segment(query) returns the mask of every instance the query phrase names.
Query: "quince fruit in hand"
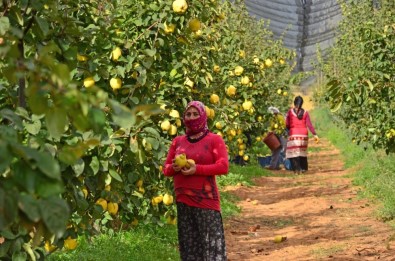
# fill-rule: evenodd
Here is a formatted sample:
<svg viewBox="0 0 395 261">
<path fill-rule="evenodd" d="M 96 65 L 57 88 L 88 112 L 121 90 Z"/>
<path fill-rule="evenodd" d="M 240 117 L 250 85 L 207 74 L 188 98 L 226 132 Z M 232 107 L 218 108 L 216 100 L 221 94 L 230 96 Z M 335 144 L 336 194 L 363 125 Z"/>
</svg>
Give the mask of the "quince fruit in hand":
<svg viewBox="0 0 395 261">
<path fill-rule="evenodd" d="M 185 167 L 189 169 L 191 165 L 191 164 L 195 164 L 195 161 L 192 159 L 188 159 L 186 164 Z"/>
<path fill-rule="evenodd" d="M 185 153 L 184 153 L 177 155 L 175 158 L 175 164 L 176 164 L 180 167 L 182 168 L 186 166 L 187 162 L 187 159 Z"/>
</svg>

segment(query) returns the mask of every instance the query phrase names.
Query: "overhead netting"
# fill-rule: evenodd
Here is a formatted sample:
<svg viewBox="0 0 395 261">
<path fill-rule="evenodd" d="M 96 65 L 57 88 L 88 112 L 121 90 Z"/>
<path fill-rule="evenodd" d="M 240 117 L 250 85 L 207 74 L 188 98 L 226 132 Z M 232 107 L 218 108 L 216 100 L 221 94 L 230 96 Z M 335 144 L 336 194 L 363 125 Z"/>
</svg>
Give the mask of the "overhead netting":
<svg viewBox="0 0 395 261">
<path fill-rule="evenodd" d="M 282 37 L 285 46 L 296 51 L 298 57 L 296 71 L 311 71 L 317 56 L 317 49 L 319 46 L 325 58 L 326 51 L 333 43 L 337 26 L 341 18 L 341 10 L 337 0 L 244 0 L 250 14 L 258 19 L 270 20 L 269 29 L 274 32 L 275 37 Z"/>
</svg>

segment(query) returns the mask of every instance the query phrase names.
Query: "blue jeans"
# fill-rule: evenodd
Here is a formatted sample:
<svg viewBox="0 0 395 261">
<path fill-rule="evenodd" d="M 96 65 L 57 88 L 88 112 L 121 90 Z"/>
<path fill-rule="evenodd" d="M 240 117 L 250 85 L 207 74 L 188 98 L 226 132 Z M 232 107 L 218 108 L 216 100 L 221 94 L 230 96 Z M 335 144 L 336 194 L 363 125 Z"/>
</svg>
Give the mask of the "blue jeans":
<svg viewBox="0 0 395 261">
<path fill-rule="evenodd" d="M 281 136 L 280 137 L 281 146 L 275 150 L 272 150 L 272 155 L 270 164 L 270 168 L 278 169 L 280 164 L 285 158 L 285 153 L 287 141 L 285 137 Z"/>
</svg>

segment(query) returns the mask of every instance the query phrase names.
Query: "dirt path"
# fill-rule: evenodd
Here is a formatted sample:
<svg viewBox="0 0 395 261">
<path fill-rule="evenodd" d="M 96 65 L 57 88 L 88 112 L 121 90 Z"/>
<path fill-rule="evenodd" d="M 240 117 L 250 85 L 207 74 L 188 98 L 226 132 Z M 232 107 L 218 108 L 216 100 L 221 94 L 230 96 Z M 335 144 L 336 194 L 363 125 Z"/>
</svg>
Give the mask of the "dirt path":
<svg viewBox="0 0 395 261">
<path fill-rule="evenodd" d="M 395 260 L 395 241 L 387 243 L 387 239 L 394 233 L 389 226 L 377 220 L 374 215 L 375 206 L 365 199 L 360 199 L 357 194 L 358 188 L 351 185 L 350 170 L 344 169 L 339 151 L 323 138 L 318 145 L 310 143 L 309 162 L 309 169 L 308 173 L 296 176 L 287 171 L 275 171 L 279 176 L 258 178 L 254 187 L 230 187 L 226 189 L 240 198 L 239 206 L 243 209 L 241 215 L 227 221 L 225 227 L 228 255 L 230 261 L 261 260 L 279 261 L 314 260 Z M 277 235 L 284 236 L 286 240 L 276 244 L 273 238 Z"/>
</svg>

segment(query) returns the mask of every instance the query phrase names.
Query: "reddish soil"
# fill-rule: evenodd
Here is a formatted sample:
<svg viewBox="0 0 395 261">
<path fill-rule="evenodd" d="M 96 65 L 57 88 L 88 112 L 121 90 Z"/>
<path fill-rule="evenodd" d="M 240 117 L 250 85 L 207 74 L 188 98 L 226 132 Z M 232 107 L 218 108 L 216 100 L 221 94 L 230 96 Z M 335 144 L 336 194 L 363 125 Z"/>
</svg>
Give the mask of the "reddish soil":
<svg viewBox="0 0 395 261">
<path fill-rule="evenodd" d="M 353 170 L 345 169 L 341 156 L 338 150 L 323 138 L 318 145 L 310 143 L 309 162 L 309 172 L 298 176 L 286 170 L 272 171 L 275 176 L 256 178 L 254 186 L 228 187 L 227 190 L 240 198 L 238 205 L 242 210 L 240 215 L 225 221 L 225 228 L 228 256 L 229 261 L 261 260 L 279 261 L 288 260 L 395 260 L 395 241 L 388 240 L 394 232 L 389 225 L 378 220 L 375 215 L 377 208 L 376 204 L 358 195 L 359 188 L 352 185 L 352 174 Z M 279 243 L 275 243 L 273 238 L 278 235 L 287 239 Z"/>
</svg>

